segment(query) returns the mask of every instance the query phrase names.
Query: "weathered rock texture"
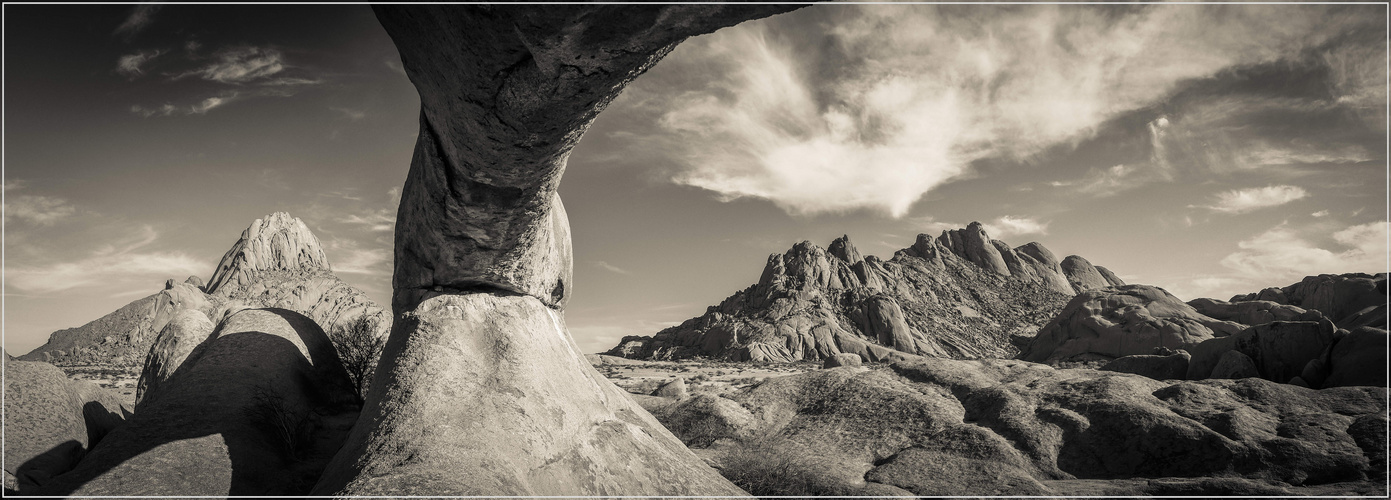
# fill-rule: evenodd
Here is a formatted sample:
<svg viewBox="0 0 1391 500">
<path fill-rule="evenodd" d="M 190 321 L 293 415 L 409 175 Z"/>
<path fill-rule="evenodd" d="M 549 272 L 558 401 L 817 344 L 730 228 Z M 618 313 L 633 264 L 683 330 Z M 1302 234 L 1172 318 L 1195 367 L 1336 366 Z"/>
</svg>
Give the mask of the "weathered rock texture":
<svg viewBox="0 0 1391 500">
<path fill-rule="evenodd" d="M 1386 391 L 1367 387 L 1314 390 L 1260 380 L 1159 381 L 1135 375 L 1080 369 L 1055 369 L 1045 365 L 1009 360 L 966 361 L 928 359 L 871 370 L 840 368 L 774 378 L 715 404 L 693 398 L 654 412 L 679 436 L 717 464 L 748 463 L 747 454 L 773 449 L 785 455 L 760 455 L 770 464 L 798 463 L 796 457 L 813 458 L 818 468 L 811 471 L 766 469 L 766 483 L 747 485 L 754 494 L 773 494 L 782 482 L 778 475 L 806 473 L 836 482 L 834 491 L 852 495 L 885 490 L 885 485 L 920 495 L 1282 495 L 1336 492 L 1384 493 L 1384 441 L 1371 442 L 1385 429 Z"/>
<path fill-rule="evenodd" d="M 706 466 L 645 411 L 589 365 L 570 338 L 559 313 L 531 296 L 476 293 L 434 296 L 400 318 L 389 341 L 361 420 L 313 492 L 331 495 L 652 495 L 739 495 L 743 493 Z"/>
<path fill-rule="evenodd" d="M 136 401 L 137 406 L 147 397 L 156 391 L 161 384 L 169 379 L 192 351 L 212 334 L 215 326 L 201 310 L 181 310 L 174 316 L 156 338 L 146 359 L 137 384 Z"/>
<path fill-rule="evenodd" d="M 36 488 L 52 482 L 53 478 L 72 469 L 86 453 L 88 448 L 101 442 L 107 434 L 123 425 L 130 409 L 122 407 L 117 396 L 89 382 L 69 380 L 61 370 L 47 363 L 10 360 L 6 354 L 3 368 L 5 376 L 4 468 L 6 489 L 32 495 Z"/>
<path fill-rule="evenodd" d="M 1246 326 L 1205 316 L 1162 289 L 1146 285 L 1128 285 L 1088 291 L 1073 297 L 1057 316 L 1047 323 L 1019 357 L 1025 360 L 1036 362 L 1052 362 L 1070 360 L 1109 359 L 1123 356 L 1152 354 L 1156 348 L 1180 349 L 1214 337 L 1240 332 Z"/>
<path fill-rule="evenodd" d="M 170 279 L 161 292 L 134 302 L 106 316 L 81 327 L 55 332 L 46 344 L 20 358 L 28 360 L 51 360 L 57 364 L 100 364 L 139 369 L 155 348 L 156 339 L 174 319 L 187 311 L 200 312 L 214 325 L 239 310 L 271 307 L 291 310 L 308 316 L 325 329 L 332 330 L 366 315 L 382 326 L 382 334 L 389 327 L 390 313 L 376 304 L 362 292 L 334 276 L 318 240 L 300 220 L 281 211 L 252 222 L 222 259 L 205 290 L 199 277 L 191 276 L 182 282 Z"/>
<path fill-rule="evenodd" d="M 888 262 L 872 256 L 862 257 L 847 236 L 837 239 L 825 250 L 809 242 L 801 242 L 785 253 L 771 255 L 758 283 L 709 308 L 706 314 L 648 337 L 627 337 L 606 354 L 638 358 L 675 359 L 702 356 L 759 361 L 785 361 L 826 359 L 840 353 L 852 353 L 870 361 L 892 361 L 904 354 L 960 358 L 1009 357 L 1018 352 L 1011 339 L 1031 336 L 1077 292 L 1096 286 L 1111 286 L 1085 259 L 1073 256 L 1064 261 L 1080 263 L 1070 272 L 1043 246 L 1034 242 L 1015 248 L 989 237 L 977 222 L 966 228 L 946 231 L 936 238 L 921 234 L 914 245 L 899 251 Z"/>
<path fill-rule="evenodd" d="M 238 312 L 219 325 L 217 331 L 182 362 L 152 397 L 147 397 L 128 423 L 112 431 L 80 461 L 75 469 L 46 483 L 35 493 L 45 495 L 305 495 L 358 416 L 354 389 L 326 335 L 311 319 L 289 310 L 258 309 Z"/>
</svg>

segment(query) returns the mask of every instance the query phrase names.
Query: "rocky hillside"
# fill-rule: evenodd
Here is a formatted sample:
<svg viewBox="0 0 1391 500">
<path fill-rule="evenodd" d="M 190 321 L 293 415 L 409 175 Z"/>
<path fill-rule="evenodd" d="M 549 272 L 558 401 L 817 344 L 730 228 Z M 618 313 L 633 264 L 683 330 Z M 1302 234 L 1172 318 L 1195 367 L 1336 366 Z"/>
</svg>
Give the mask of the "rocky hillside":
<svg viewBox="0 0 1391 500">
<path fill-rule="evenodd" d="M 945 231 L 939 236 L 919 235 L 915 243 L 886 260 L 860 254 L 847 236 L 837 239 L 824 249 L 804 240 L 782 254 L 771 255 L 758 283 L 734 294 L 702 315 L 648 337 L 627 337 L 607 354 L 632 358 L 677 359 L 700 356 L 759 361 L 787 361 L 825 359 L 841 352 L 855 353 L 868 360 L 893 360 L 903 353 L 955 358 L 1011 357 L 1019 351 L 1014 341 L 1032 336 L 1078 292 L 1122 283 L 1113 273 L 1074 255 L 1060 261 L 1038 242 L 1015 247 L 989 237 L 978 222 L 963 229 Z"/>
<path fill-rule="evenodd" d="M 215 325 L 227 316 L 243 309 L 269 307 L 288 309 L 308 316 L 327 331 L 365 315 L 374 317 L 383 330 L 390 324 L 390 314 L 358 290 L 335 276 L 319 241 L 301 220 L 282 212 L 277 212 L 252 223 L 224 256 L 206 285 L 199 277 L 191 276 L 182 282 L 167 280 L 164 290 L 133 302 L 114 312 L 80 327 L 61 330 L 51 335 L 50 341 L 18 359 L 51 362 L 61 365 L 84 364 L 103 364 L 140 369 L 154 339 L 182 310 L 200 311 Z"/>
</svg>

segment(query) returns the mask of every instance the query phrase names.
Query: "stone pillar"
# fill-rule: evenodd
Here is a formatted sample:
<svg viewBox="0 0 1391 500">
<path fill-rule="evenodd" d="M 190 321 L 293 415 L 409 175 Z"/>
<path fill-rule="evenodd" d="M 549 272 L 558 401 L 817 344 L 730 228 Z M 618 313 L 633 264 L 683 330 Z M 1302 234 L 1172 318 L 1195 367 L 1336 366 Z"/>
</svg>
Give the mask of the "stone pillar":
<svg viewBox="0 0 1391 500">
<path fill-rule="evenodd" d="M 567 217 L 556 191 L 569 154 L 593 119 L 625 86 L 688 37 L 799 7 L 758 5 L 548 6 L 374 5 L 376 15 L 399 49 L 406 72 L 421 97 L 420 134 L 397 216 L 393 308 L 397 318 L 360 421 L 315 488 L 315 494 L 532 495 L 742 495 L 586 362 L 565 328 L 562 308 L 571 291 L 571 252 Z"/>
</svg>

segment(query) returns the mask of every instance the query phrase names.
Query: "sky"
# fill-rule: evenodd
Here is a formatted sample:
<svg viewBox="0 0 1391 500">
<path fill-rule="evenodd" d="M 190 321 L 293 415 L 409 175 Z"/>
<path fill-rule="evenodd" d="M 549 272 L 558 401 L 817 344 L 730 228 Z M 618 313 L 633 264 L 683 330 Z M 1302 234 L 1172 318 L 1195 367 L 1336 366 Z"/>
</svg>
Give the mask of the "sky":
<svg viewBox="0 0 1391 500">
<path fill-rule="evenodd" d="M 887 259 L 921 234 L 982 222 L 991 236 L 1016 246 L 1037 240 L 1059 256 L 1078 254 L 1131 282 L 1161 286 L 1181 299 L 1220 298 L 1296 282 L 1308 274 L 1388 271 L 1386 5 L 868 5 L 824 4 L 691 38 L 634 83 L 597 118 L 571 156 L 560 190 L 573 228 L 575 289 L 566 311 L 570 331 L 585 352 L 605 351 L 625 335 L 647 335 L 690 318 L 757 280 L 766 258 L 804 239 L 823 245 L 846 233 L 862 252 Z M 207 277 L 251 220 L 279 210 L 302 218 L 319 237 L 337 275 L 389 305 L 393 223 L 418 129 L 418 98 L 389 39 L 367 6 L 172 5 L 4 6 L 4 347 L 17 355 L 39 346 L 53 330 L 81 325 L 162 288 L 165 278 Z"/>
</svg>

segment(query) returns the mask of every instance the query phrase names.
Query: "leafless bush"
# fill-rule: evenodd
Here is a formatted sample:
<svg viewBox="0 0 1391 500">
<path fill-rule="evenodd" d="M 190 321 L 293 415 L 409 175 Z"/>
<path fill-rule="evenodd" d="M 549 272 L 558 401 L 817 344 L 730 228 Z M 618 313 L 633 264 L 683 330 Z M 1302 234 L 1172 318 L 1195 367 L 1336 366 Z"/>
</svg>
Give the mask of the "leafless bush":
<svg viewBox="0 0 1391 500">
<path fill-rule="evenodd" d="M 329 337 L 349 375 L 360 401 L 365 399 L 366 393 L 385 343 L 385 337 L 377 335 L 378 326 L 371 316 L 364 314 L 346 325 L 335 328 Z"/>
<path fill-rule="evenodd" d="M 262 431 L 284 456 L 291 459 L 302 459 L 311 442 L 313 427 L 310 410 L 298 408 L 287 400 L 279 391 L 272 387 L 259 385 L 253 388 L 253 399 L 251 404 L 243 410 L 245 416 L 252 425 Z"/>
</svg>

